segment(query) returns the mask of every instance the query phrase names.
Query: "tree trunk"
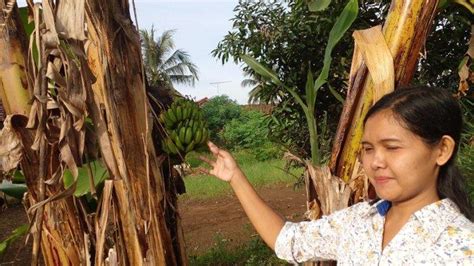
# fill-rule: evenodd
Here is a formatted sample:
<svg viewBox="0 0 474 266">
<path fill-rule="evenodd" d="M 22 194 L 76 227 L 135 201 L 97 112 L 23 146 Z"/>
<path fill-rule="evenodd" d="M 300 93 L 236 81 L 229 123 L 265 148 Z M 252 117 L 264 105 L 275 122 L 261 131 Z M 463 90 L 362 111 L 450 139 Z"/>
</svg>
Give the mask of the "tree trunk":
<svg viewBox="0 0 474 266">
<path fill-rule="evenodd" d="M 130 19 L 128 3 L 123 1 L 92 1 L 86 1 L 90 38 L 92 42 L 87 52 L 89 64 L 97 80 L 92 86 L 94 101 L 89 103 L 90 110 L 99 135 L 99 142 L 104 160 L 113 174 L 115 195 L 118 205 L 117 210 L 122 228 L 118 241 L 123 243 L 121 253 L 126 254 L 131 265 L 146 263 L 164 265 L 185 264 L 185 254 L 181 254 L 173 248 L 172 237 L 167 227 L 164 215 L 166 198 L 163 180 L 159 166 L 160 160 L 155 153 L 150 133 L 151 129 L 148 124 L 148 113 L 141 59 L 139 36 Z M 111 133 L 109 138 L 107 132 Z"/>
<path fill-rule="evenodd" d="M 131 21 L 128 1 L 63 0 L 59 1 L 44 0 L 42 5 L 29 6 L 35 22 L 35 46 L 30 46 L 29 63 L 25 65 L 26 37 L 15 6 L 10 20 L 1 13 L 0 24 L 6 21 L 8 26 L 3 28 L 0 46 L 6 53 L 1 54 L 0 75 L 3 86 L 1 95 L 8 114 L 18 114 L 11 118 L 12 125 L 21 138 L 24 149 L 21 166 L 26 178 L 29 198 L 27 204 L 30 208 L 34 240 L 32 264 L 38 264 L 38 252 L 40 245 L 45 265 L 109 265 L 117 263 L 121 265 L 166 265 L 187 264 L 181 228 L 177 211 L 174 187 L 165 185 L 162 164 L 166 157 L 157 155 L 152 141 L 142 69 L 139 36 Z M 75 184 L 66 189 L 62 180 L 64 169 L 68 169 L 77 181 L 78 169 L 93 152 L 85 145 L 86 133 L 86 116 L 91 118 L 94 130 L 86 136 L 97 140 L 102 160 L 107 167 L 110 176 L 104 185 L 96 212 L 90 212 L 82 199 L 74 196 Z M 34 64 L 33 50 L 38 48 L 39 60 Z M 2 11 L 7 0 L 1 0 Z M 32 105 L 27 104 L 32 96 Z"/>
</svg>

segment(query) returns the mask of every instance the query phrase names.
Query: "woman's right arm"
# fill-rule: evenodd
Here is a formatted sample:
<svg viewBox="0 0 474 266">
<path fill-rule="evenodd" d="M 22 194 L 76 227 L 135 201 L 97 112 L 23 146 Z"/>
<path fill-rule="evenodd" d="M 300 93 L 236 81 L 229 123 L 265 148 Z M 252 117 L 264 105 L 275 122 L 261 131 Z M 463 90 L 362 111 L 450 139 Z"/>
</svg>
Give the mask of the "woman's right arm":
<svg viewBox="0 0 474 266">
<path fill-rule="evenodd" d="M 276 240 L 285 222 L 283 218 L 277 213 L 259 196 L 237 164 L 230 153 L 224 150 L 220 149 L 214 144 L 209 142 L 208 145 L 210 150 L 215 157 L 215 162 L 206 158 L 200 158 L 212 167 L 208 172 L 222 180 L 229 182 L 249 219 L 256 230 L 269 247 L 270 246 L 274 250 Z"/>
<path fill-rule="evenodd" d="M 215 161 L 202 157 L 200 158 L 210 165 L 211 169 L 206 172 L 217 177 L 222 180 L 229 182 L 241 204 L 243 208 L 256 230 L 262 238 L 272 249 L 276 251 L 278 257 L 291 262 L 301 262 L 309 260 L 321 260 L 330 259 L 335 260 L 337 257 L 337 248 L 343 235 L 343 228 L 353 216 L 353 211 L 349 208 L 335 213 L 329 216 L 324 216 L 318 220 L 308 222 L 292 223 L 288 223 L 267 204 L 261 199 L 238 166 L 230 153 L 224 150 L 220 149 L 212 143 L 208 143 L 209 148 L 215 157 Z"/>
</svg>

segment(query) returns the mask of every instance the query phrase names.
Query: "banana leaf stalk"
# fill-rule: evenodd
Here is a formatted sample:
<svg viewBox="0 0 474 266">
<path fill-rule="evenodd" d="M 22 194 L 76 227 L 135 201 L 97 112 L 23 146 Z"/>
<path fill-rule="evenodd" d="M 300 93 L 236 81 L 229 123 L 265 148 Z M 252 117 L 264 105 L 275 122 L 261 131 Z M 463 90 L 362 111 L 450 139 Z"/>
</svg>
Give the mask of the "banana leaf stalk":
<svg viewBox="0 0 474 266">
<path fill-rule="evenodd" d="M 331 172 L 346 181 L 350 180 L 352 176 L 361 170 L 355 168 L 363 129 L 363 120 L 370 106 L 380 97 L 391 90 L 377 85 L 373 82 L 374 78 L 373 74 L 368 75 L 367 62 L 360 62 L 361 55 L 355 50 L 349 80 L 350 84 L 333 146 L 330 164 Z M 383 34 L 393 59 L 394 79 L 394 88 L 408 84 L 413 76 L 421 49 L 426 40 L 427 35 L 435 14 L 438 1 L 434 0 L 415 0 L 413 1 L 393 1 L 383 27 Z M 366 54 L 371 57 L 378 56 L 375 54 Z"/>
</svg>

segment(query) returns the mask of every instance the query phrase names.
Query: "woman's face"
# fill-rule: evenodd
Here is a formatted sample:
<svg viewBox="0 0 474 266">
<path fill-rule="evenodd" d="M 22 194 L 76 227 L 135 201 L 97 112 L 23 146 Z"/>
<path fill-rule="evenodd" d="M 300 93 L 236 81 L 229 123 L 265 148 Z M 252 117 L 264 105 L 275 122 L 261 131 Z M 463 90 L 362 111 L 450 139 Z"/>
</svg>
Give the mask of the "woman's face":
<svg viewBox="0 0 474 266">
<path fill-rule="evenodd" d="M 431 196 L 436 195 L 436 180 L 438 175 L 439 167 L 436 161 L 438 154 L 437 149 L 429 146 L 419 137 L 401 125 L 394 117 L 390 110 L 384 110 L 377 113 L 368 119 L 366 123 L 362 143 L 361 160 L 365 171 L 380 198 L 394 202 L 399 202 L 409 200 L 416 197 Z"/>
</svg>

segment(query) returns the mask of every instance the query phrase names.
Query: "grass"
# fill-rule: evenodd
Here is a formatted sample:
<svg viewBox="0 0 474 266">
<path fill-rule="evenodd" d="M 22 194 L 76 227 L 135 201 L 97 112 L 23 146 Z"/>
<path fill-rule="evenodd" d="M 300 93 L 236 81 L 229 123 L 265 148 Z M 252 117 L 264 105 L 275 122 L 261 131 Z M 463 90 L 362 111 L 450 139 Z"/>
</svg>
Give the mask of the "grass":
<svg viewBox="0 0 474 266">
<path fill-rule="evenodd" d="M 252 155 L 245 151 L 240 151 L 233 154 L 242 169 L 254 187 L 258 188 L 279 184 L 292 184 L 297 181 L 297 177 L 304 173 L 302 168 L 290 170 L 291 175 L 287 173 L 283 170 L 285 162 L 281 159 L 273 159 L 265 161 L 259 161 Z M 186 193 L 180 197 L 188 199 L 207 199 L 227 195 L 231 193 L 231 189 L 229 185 L 213 176 L 203 175 L 191 175 L 185 177 Z M 196 159 L 198 154 L 190 154 L 187 160 L 192 167 L 204 166 Z"/>
<path fill-rule="evenodd" d="M 231 250 L 226 247 L 227 240 L 218 235 L 216 237 L 216 242 L 215 246 L 205 253 L 198 256 L 189 256 L 189 265 L 288 265 L 285 261 L 278 259 L 274 253 L 259 237 L 255 237 L 250 241 L 241 247 Z"/>
</svg>

